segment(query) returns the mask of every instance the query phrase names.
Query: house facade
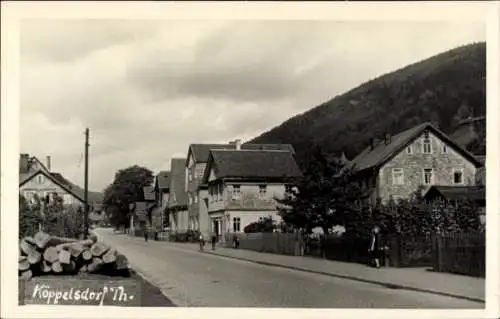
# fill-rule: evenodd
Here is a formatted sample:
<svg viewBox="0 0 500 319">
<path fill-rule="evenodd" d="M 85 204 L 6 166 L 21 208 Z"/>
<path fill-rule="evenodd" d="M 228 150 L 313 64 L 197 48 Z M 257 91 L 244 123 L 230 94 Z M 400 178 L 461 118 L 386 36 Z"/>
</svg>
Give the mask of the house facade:
<svg viewBox="0 0 500 319">
<path fill-rule="evenodd" d="M 388 201 L 391 197 L 395 200 L 411 197 L 421 186 L 426 192 L 432 185 L 453 186 L 471 186 L 476 185 L 477 171 L 482 165 L 475 157 L 453 141 L 447 136 L 429 123 L 424 123 L 393 136 L 385 134 L 384 138 L 378 141 L 372 139 L 370 145 L 351 162 L 359 178 L 359 183 L 367 198 L 373 202 L 378 197 L 384 202 Z"/>
<path fill-rule="evenodd" d="M 168 216 L 165 216 L 165 212 L 168 205 L 169 198 L 170 180 L 170 171 L 161 171 L 155 176 L 154 187 L 154 191 L 156 204 L 153 210 L 152 215 L 152 228 L 157 232 L 162 232 L 168 221 Z"/>
<path fill-rule="evenodd" d="M 186 194 L 186 176 L 185 171 L 186 163 L 186 159 L 182 158 L 174 158 L 171 161 L 170 178 L 168 204 L 169 224 L 171 232 L 177 232 L 181 233 L 188 231 L 188 210 Z"/>
<path fill-rule="evenodd" d="M 254 150 L 237 149 L 233 150 L 211 150 L 202 182 L 207 185 L 208 197 L 206 201 L 208 208 L 208 216 L 210 224 L 210 232 L 216 234 L 220 240 L 224 240 L 226 232 L 242 232 L 246 226 L 262 217 L 270 216 L 278 222 L 282 219 L 278 215 L 276 198 L 283 198 L 287 192 L 291 192 L 291 188 L 296 178 L 302 176 L 292 151 L 274 150 Z"/>
<path fill-rule="evenodd" d="M 188 229 L 200 231 L 205 237 L 213 232 L 213 226 L 210 221 L 209 216 L 209 194 L 208 185 L 203 180 L 206 169 L 209 156 L 211 150 L 237 150 L 241 149 L 248 150 L 285 150 L 294 154 L 293 146 L 286 144 L 241 144 L 241 140 L 236 140 L 226 144 L 191 144 L 188 151 L 188 155 L 186 160 L 185 179 L 186 187 L 185 187 L 188 205 Z"/>
<path fill-rule="evenodd" d="M 71 205 L 76 207 L 85 205 L 83 195 L 68 182 L 58 173 L 51 172 L 51 159 L 48 155 L 46 164 L 44 164 L 35 157 L 32 157 L 27 154 L 21 154 L 20 158 L 19 173 L 19 192 L 30 202 L 34 201 L 37 196 L 39 199 L 52 200 L 55 194 L 62 198 L 64 205 Z"/>
</svg>

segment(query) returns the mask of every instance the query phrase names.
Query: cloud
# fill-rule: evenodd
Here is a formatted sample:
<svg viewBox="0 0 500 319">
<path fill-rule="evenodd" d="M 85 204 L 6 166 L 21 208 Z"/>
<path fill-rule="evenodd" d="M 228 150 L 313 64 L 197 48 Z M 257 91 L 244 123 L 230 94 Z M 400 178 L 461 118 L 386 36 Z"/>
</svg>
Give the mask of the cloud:
<svg viewBox="0 0 500 319">
<path fill-rule="evenodd" d="M 23 24 L 21 39 L 20 91 L 21 95 L 21 151 L 40 156 L 51 155 L 54 168 L 75 182 L 83 184 L 83 169 L 81 162 L 84 129 L 89 126 L 91 135 L 91 189 L 101 190 L 111 182 L 116 170 L 135 164 L 143 165 L 155 171 L 168 168 L 172 157 L 185 154 L 190 143 L 227 142 L 236 138 L 249 139 L 297 114 L 301 113 L 372 78 L 460 45 L 485 39 L 484 25 L 480 23 L 414 22 L 267 21 L 225 21 L 221 20 L 177 21 L 86 21 L 34 20 Z"/>
</svg>

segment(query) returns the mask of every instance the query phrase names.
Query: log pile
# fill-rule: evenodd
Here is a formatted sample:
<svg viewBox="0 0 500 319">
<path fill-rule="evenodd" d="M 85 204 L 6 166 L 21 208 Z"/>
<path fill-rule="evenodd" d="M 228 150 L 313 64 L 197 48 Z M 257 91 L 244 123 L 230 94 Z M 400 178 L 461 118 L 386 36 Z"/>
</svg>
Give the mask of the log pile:
<svg viewBox="0 0 500 319">
<path fill-rule="evenodd" d="M 57 237 L 51 236 L 43 232 L 38 232 L 34 237 L 26 237 L 22 239 L 19 246 L 20 252 L 19 256 L 18 269 L 19 277 L 28 280 L 34 276 L 41 275 L 55 274 L 74 275 L 81 273 L 97 273 L 109 275 L 127 275 L 129 269 L 127 257 L 102 242 L 97 241 L 96 236 L 86 240 L 81 240 Z"/>
</svg>

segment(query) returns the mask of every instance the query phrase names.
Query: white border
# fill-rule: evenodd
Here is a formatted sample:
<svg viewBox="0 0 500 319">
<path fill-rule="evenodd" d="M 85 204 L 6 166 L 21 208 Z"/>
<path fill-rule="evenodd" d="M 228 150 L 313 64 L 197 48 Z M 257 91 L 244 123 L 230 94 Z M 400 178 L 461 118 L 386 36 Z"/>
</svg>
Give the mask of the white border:
<svg viewBox="0 0 500 319">
<path fill-rule="evenodd" d="M 487 93 L 487 133 L 488 139 L 487 210 L 487 255 L 486 310 L 382 310 L 370 311 L 371 318 L 420 318 L 425 317 L 448 318 L 497 318 L 500 285 L 498 275 L 500 267 L 498 256 L 499 239 L 498 230 L 499 221 L 498 182 L 500 177 L 498 155 L 500 128 L 498 121 L 499 95 L 498 49 L 499 27 L 498 22 L 499 2 L 371 2 L 338 3 L 328 2 L 298 2 L 294 3 L 259 2 L 255 3 L 233 2 L 226 3 L 212 2 L 198 3 L 168 2 L 3 2 L 1 12 L 2 52 L 1 63 L 2 90 L 1 127 L 2 133 L 1 174 L 1 263 L 2 267 L 1 276 L 1 317 L 14 318 L 112 318 L 178 318 L 237 317 L 243 319 L 269 316 L 275 318 L 282 315 L 286 318 L 323 318 L 337 315 L 347 318 L 358 318 L 367 314 L 365 309 L 345 310 L 258 309 L 237 308 L 169 308 L 165 309 L 149 308 L 101 308 L 82 306 L 77 308 L 48 306 L 17 306 L 17 277 L 9 275 L 16 272 L 17 267 L 13 242 L 17 242 L 17 217 L 19 133 L 19 19 L 38 18 L 167 19 L 320 19 L 353 20 L 410 20 L 415 21 L 428 20 L 482 20 L 487 22 L 487 56 L 488 62 Z"/>
</svg>

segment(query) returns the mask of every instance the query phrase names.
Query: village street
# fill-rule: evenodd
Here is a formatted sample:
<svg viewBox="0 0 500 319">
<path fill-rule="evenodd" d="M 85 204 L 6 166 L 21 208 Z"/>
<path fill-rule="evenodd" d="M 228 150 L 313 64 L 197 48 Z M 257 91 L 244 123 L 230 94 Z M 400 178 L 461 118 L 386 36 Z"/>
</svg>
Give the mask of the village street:
<svg viewBox="0 0 500 319">
<path fill-rule="evenodd" d="M 114 234 L 111 229 L 95 229 L 96 233 L 101 239 L 125 254 L 129 260 L 132 267 L 156 285 L 178 306 L 241 307 L 290 307 L 335 308 L 482 308 L 485 304 L 426 293 L 386 288 L 376 285 L 293 270 L 285 269 L 217 256 L 197 251 L 192 244 L 179 245 L 167 242 L 151 241 L 146 243 L 142 237 L 133 237 L 123 234 Z"/>
</svg>

